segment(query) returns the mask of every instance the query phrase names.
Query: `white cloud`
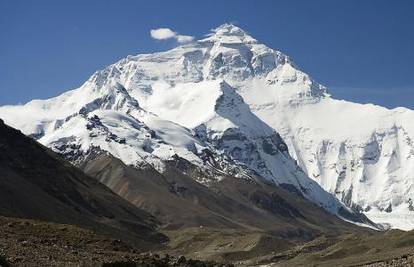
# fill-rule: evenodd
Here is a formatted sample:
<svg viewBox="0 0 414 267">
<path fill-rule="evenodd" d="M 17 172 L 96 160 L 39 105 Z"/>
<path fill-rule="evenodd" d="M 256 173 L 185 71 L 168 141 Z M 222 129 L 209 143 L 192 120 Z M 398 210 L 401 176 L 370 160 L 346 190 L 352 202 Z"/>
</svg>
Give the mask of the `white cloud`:
<svg viewBox="0 0 414 267">
<path fill-rule="evenodd" d="M 194 37 L 193 36 L 183 35 L 177 35 L 176 38 L 179 43 L 183 43 L 190 42 L 194 40 Z"/>
<path fill-rule="evenodd" d="M 150 31 L 151 37 L 158 40 L 163 40 L 172 38 L 176 37 L 177 33 L 168 28 L 157 28 L 159 29 L 154 29 Z"/>
<path fill-rule="evenodd" d="M 168 28 L 159 28 L 155 29 L 150 30 L 150 34 L 153 39 L 160 40 L 164 40 L 173 38 L 176 39 L 177 42 L 181 43 L 185 43 L 190 42 L 194 40 L 194 37 L 192 36 L 185 35 L 181 35 L 174 31 Z"/>
</svg>

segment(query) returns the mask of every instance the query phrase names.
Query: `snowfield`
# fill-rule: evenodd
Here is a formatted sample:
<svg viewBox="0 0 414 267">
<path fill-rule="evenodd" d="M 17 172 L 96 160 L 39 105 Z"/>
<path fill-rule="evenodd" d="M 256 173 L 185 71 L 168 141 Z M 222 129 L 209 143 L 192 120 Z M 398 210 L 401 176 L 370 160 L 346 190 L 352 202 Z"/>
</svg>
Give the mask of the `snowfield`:
<svg viewBox="0 0 414 267">
<path fill-rule="evenodd" d="M 97 72 L 79 88 L 47 100 L 34 100 L 24 105 L 0 107 L 0 117 L 8 124 L 19 129 L 72 160 L 77 161 L 97 147 L 114 155 L 127 164 L 138 166 L 152 165 L 162 172 L 164 162 L 177 156 L 210 173 L 229 174 L 248 179 L 254 175 L 259 175 L 276 184 L 292 186 L 310 200 L 341 217 L 340 210 L 359 210 L 376 222 L 395 228 L 407 230 L 414 228 L 414 216 L 412 202 L 414 192 L 414 112 L 400 107 L 392 110 L 370 104 L 364 105 L 335 99 L 328 94 L 326 88 L 314 81 L 294 64 L 289 57 L 260 43 L 238 27 L 226 23 L 213 31 L 208 37 L 165 52 L 130 56 Z"/>
</svg>

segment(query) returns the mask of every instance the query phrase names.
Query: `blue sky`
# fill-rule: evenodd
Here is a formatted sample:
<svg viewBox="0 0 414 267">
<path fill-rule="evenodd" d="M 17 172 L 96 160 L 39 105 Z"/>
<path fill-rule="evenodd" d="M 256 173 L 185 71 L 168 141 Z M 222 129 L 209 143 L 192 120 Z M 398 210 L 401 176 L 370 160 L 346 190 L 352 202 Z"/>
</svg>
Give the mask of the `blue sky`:
<svg viewBox="0 0 414 267">
<path fill-rule="evenodd" d="M 79 86 L 95 71 L 128 55 L 169 49 L 176 45 L 175 40 L 157 41 L 151 38 L 150 29 L 167 27 L 182 34 L 200 38 L 211 29 L 226 22 L 233 22 L 267 45 L 288 54 L 297 64 L 319 82 L 329 87 L 332 95 L 339 98 L 365 103 L 371 102 L 391 107 L 402 106 L 414 108 L 414 12 L 414 1 L 359 0 L 245 1 L 195 1 L 134 1 L 130 0 L 116 1 L 75 1 L 36 1 L 0 0 L 0 105 L 24 103 L 34 98 L 48 98 Z"/>
</svg>

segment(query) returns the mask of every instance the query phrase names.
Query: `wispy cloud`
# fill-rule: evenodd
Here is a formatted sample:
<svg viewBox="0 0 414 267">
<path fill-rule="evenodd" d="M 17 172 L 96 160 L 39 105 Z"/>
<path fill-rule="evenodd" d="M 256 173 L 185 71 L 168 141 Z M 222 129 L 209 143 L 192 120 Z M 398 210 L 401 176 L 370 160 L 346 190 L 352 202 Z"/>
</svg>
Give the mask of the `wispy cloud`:
<svg viewBox="0 0 414 267">
<path fill-rule="evenodd" d="M 174 39 L 179 43 L 186 43 L 190 42 L 194 40 L 194 38 L 193 36 L 185 35 L 178 34 L 178 33 L 168 28 L 158 28 L 156 29 L 152 29 L 150 32 L 150 34 L 153 39 L 160 40 Z"/>
<path fill-rule="evenodd" d="M 193 36 L 183 35 L 177 35 L 176 38 L 179 43 L 185 43 L 190 42 L 194 40 L 194 37 Z"/>
</svg>

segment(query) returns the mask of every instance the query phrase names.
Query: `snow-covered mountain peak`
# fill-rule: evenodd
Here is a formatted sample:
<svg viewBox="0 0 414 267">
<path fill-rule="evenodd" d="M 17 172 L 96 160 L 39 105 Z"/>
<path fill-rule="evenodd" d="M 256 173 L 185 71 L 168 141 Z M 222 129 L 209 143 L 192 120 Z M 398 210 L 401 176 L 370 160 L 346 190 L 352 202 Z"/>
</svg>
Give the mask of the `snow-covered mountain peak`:
<svg viewBox="0 0 414 267">
<path fill-rule="evenodd" d="M 233 24 L 229 23 L 226 23 L 214 29 L 213 29 L 211 34 L 208 34 L 208 38 L 206 38 L 200 41 L 201 42 L 209 41 L 210 42 L 219 42 L 225 44 L 239 44 L 237 43 L 253 44 L 258 43 L 257 40 L 252 37 L 246 32 Z"/>
<path fill-rule="evenodd" d="M 414 135 L 412 111 L 397 112 L 371 105 L 361 105 L 333 99 L 327 93 L 325 88 L 296 66 L 286 55 L 259 42 L 237 26 L 225 24 L 215 29 L 207 38 L 162 52 L 129 56 L 97 72 L 79 88 L 51 99 L 33 101 L 25 105 L 12 107 L 0 107 L 0 116 L 6 123 L 19 129 L 58 151 L 85 153 L 96 145 L 127 163 L 138 166 L 140 162 L 158 165 L 174 156 L 182 158 L 199 167 L 237 176 L 254 173 L 280 185 L 288 184 L 316 203 L 335 213 L 342 207 L 339 201 L 324 191 L 316 182 L 348 205 L 368 212 L 411 211 L 411 201 L 414 197 L 413 168 Z"/>
<path fill-rule="evenodd" d="M 272 49 L 262 44 L 238 27 L 231 24 L 225 24 L 213 30 L 212 35 L 205 39 L 199 41 L 198 43 L 207 47 L 206 54 L 206 59 L 204 65 L 204 78 L 209 79 L 223 78 L 230 80 L 239 81 L 258 76 L 263 76 L 279 66 L 290 62 L 289 58 L 281 52 Z"/>
<path fill-rule="evenodd" d="M 131 97 L 125 87 L 117 81 L 111 80 L 98 89 L 99 93 L 98 97 L 92 101 L 84 105 L 79 111 L 79 113 L 86 113 L 98 109 L 115 110 L 119 111 L 121 110 L 127 113 L 134 111 L 140 110 L 140 108 L 137 100 Z"/>
<path fill-rule="evenodd" d="M 288 98 L 301 99 L 305 97 L 313 97 L 317 99 L 326 95 L 326 89 L 311 79 L 307 74 L 303 72 L 284 54 L 265 45 L 260 43 L 240 28 L 231 24 L 225 24 L 213 30 L 212 34 L 207 38 L 163 52 L 133 56 L 129 56 L 95 73 L 87 82 L 94 84 L 96 88 L 100 88 L 113 79 L 125 87 L 131 95 L 140 102 L 153 93 L 154 87 L 161 83 L 165 83 L 171 86 L 181 83 L 195 83 L 214 80 L 224 80 L 234 88 L 240 88 L 238 84 L 254 79 L 258 79 L 272 85 L 275 91 L 279 94 L 284 93 Z M 280 87 L 290 86 L 289 90 L 280 90 Z"/>
</svg>

